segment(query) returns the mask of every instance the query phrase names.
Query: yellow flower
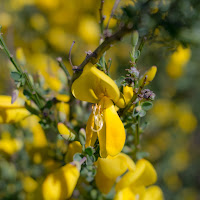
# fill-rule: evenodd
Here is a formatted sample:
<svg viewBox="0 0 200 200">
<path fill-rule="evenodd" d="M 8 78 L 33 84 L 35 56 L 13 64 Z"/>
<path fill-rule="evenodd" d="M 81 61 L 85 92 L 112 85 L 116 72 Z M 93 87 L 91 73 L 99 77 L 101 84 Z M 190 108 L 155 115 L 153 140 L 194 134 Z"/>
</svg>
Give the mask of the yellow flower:
<svg viewBox="0 0 200 200">
<path fill-rule="evenodd" d="M 98 158 L 98 161 L 96 162 L 97 168 L 97 173 L 95 177 L 96 184 L 98 188 L 101 192 L 106 194 L 110 191 L 116 180 L 118 176 L 121 176 L 127 169 L 132 170 L 136 169 L 135 168 L 135 164 L 134 163 L 128 155 L 121 153 L 116 156 L 113 157 L 109 156 L 106 158 Z"/>
<path fill-rule="evenodd" d="M 142 186 L 147 186 L 152 184 L 156 182 L 157 178 L 157 176 L 156 172 L 154 168 L 150 162 L 144 159 L 140 159 L 136 164 L 136 168 L 135 171 L 128 171 L 121 179 L 116 185 L 116 190 L 118 191 L 122 189 L 131 186 L 129 187 Z"/>
<path fill-rule="evenodd" d="M 67 153 L 65 157 L 65 161 L 66 163 L 74 161 L 73 160 L 73 158 L 74 154 L 79 153 L 83 152 L 82 151 L 82 146 L 79 141 L 75 141 L 71 143 L 68 145 Z"/>
<path fill-rule="evenodd" d="M 99 105 L 96 105 L 93 109 L 93 111 L 90 116 L 87 123 L 86 132 L 86 147 L 91 146 L 93 146 L 96 140 L 97 136 L 98 136 L 100 147 L 100 155 L 105 158 L 108 155 L 114 156 L 121 152 L 122 149 L 124 145 L 126 136 L 123 124 L 120 119 L 115 109 L 114 105 L 110 99 L 106 97 L 103 97 L 99 103 Z"/>
<path fill-rule="evenodd" d="M 75 134 L 66 126 L 62 123 L 58 123 L 57 127 L 59 132 L 64 139 L 72 141 L 75 139 Z"/>
<path fill-rule="evenodd" d="M 156 186 L 152 186 L 147 188 L 145 187 L 152 184 L 156 181 L 157 177 L 155 169 L 153 167 L 150 162 L 144 159 L 140 159 L 136 164 L 136 168 L 134 170 L 130 170 L 122 177 L 118 183 L 117 183 L 115 188 L 117 192 L 115 196 L 114 200 L 125 200 L 129 199 L 134 200 L 163 200 L 164 198 L 162 192 L 160 188 Z"/>
<path fill-rule="evenodd" d="M 105 158 L 108 155 L 114 156 L 118 154 L 122 149 L 124 145 L 125 139 L 125 132 L 123 124 L 120 119 L 115 109 L 114 105 L 112 101 L 117 102 L 120 97 L 120 93 L 118 88 L 114 81 L 108 76 L 103 72 L 98 69 L 93 65 L 89 64 L 84 68 L 83 72 L 79 78 L 75 80 L 72 86 L 72 92 L 75 97 L 80 100 L 98 104 L 93 107 L 93 111 L 89 117 L 86 129 L 86 147 L 93 146 L 98 135 L 100 146 L 100 155 Z"/>
<path fill-rule="evenodd" d="M 157 67 L 156 66 L 152 66 L 149 70 L 145 72 L 145 73 L 141 78 L 139 82 L 140 82 L 140 86 L 142 84 L 145 78 L 146 77 L 147 77 L 146 80 L 145 86 L 149 84 L 154 78 L 156 74 L 157 70 Z"/>
<path fill-rule="evenodd" d="M 17 102 L 11 104 L 11 97 L 9 96 L 0 96 L 0 123 L 15 123 L 20 121 L 29 115 L 31 114 L 21 105 Z"/>
<path fill-rule="evenodd" d="M 34 179 L 29 176 L 27 176 L 23 178 L 22 183 L 23 181 L 23 186 L 24 190 L 28 193 L 34 192 L 36 189 L 38 185 L 38 184 Z"/>
<path fill-rule="evenodd" d="M 191 56 L 191 52 L 190 48 L 183 48 L 180 44 L 180 47 L 179 45 L 176 52 L 175 52 L 170 56 L 168 64 L 166 68 L 166 71 L 170 77 L 175 79 L 181 77 L 183 75 L 183 71 L 184 67 L 188 62 Z"/>
<path fill-rule="evenodd" d="M 11 138 L 9 133 L 8 132 L 8 137 L 7 137 L 0 139 L 0 151 L 2 151 L 9 155 L 11 155 L 15 153 L 21 149 L 23 145 L 22 142 L 22 141 L 12 138 Z"/>
<path fill-rule="evenodd" d="M 148 188 L 147 188 L 144 194 L 141 199 L 142 200 L 162 200 L 164 199 L 162 191 L 158 186 L 152 186 Z"/>
<path fill-rule="evenodd" d="M 53 173 L 48 175 L 46 179 L 44 181 L 42 187 L 42 193 L 45 200 L 64 200 L 68 198 L 70 198 L 77 183 L 78 179 L 80 175 L 79 169 L 75 166 L 70 163 L 60 168 L 56 171 Z"/>
<path fill-rule="evenodd" d="M 137 200 L 136 195 L 132 192 L 130 188 L 126 187 L 128 188 L 125 188 L 123 189 L 118 192 L 117 193 L 114 198 L 114 200 Z"/>
</svg>

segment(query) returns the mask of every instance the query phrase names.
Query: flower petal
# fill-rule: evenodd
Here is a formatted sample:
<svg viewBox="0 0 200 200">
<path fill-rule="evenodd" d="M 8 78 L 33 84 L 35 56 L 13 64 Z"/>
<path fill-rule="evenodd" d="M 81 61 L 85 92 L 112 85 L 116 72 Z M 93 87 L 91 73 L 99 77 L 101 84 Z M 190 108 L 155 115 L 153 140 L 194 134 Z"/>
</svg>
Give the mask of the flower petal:
<svg viewBox="0 0 200 200">
<path fill-rule="evenodd" d="M 104 126 L 106 127 L 106 150 L 108 155 L 114 156 L 121 152 L 122 149 L 124 145 L 126 136 L 123 124 L 118 115 L 115 109 L 114 105 L 112 101 L 106 97 L 104 97 L 99 103 L 101 106 L 103 110 L 103 117 L 105 122 Z"/>
<path fill-rule="evenodd" d="M 57 200 L 66 199 L 70 197 L 77 183 L 80 173 L 76 166 L 75 166 L 71 164 L 67 164 L 53 173 L 48 175 L 44 182 L 43 181 L 42 190 L 43 196 L 45 200 L 51 200 L 49 199 Z"/>
<path fill-rule="evenodd" d="M 114 198 L 114 200 L 136 200 L 137 199 L 134 193 L 132 193 L 132 191 L 127 187 L 128 188 L 123 188 L 125 189 L 118 191 L 120 192 L 117 192 Z"/>
<path fill-rule="evenodd" d="M 136 168 L 135 171 L 130 171 L 125 174 L 122 178 L 116 185 L 116 190 L 118 191 L 126 187 L 131 186 L 129 187 L 142 186 L 147 186 L 153 184 L 157 180 L 157 176 L 156 172 L 154 168 L 150 162 L 144 159 L 140 159 L 136 164 Z"/>
<path fill-rule="evenodd" d="M 95 132 L 91 129 L 94 128 L 95 124 L 94 123 L 94 116 L 93 112 L 92 112 L 89 117 L 88 122 L 87 120 L 86 131 L 86 141 L 85 146 L 86 148 L 90 146 L 94 146 L 95 142 L 97 138 L 97 132 Z"/>
<path fill-rule="evenodd" d="M 88 64 L 84 69 L 83 72 L 80 77 L 76 79 L 72 85 L 72 93 L 75 97 L 76 98 L 80 100 L 89 102 L 94 103 L 98 103 L 100 99 L 104 96 L 106 96 L 111 99 L 115 102 L 117 102 L 120 96 L 120 93 L 118 88 L 114 81 L 107 75 L 103 72 L 98 69 L 97 69 L 95 65 Z"/>
<path fill-rule="evenodd" d="M 148 188 L 147 187 L 146 191 L 142 197 L 142 199 L 140 200 L 151 200 L 149 199 L 156 200 L 164 200 L 164 197 L 161 189 L 157 186 L 152 186 Z"/>
</svg>

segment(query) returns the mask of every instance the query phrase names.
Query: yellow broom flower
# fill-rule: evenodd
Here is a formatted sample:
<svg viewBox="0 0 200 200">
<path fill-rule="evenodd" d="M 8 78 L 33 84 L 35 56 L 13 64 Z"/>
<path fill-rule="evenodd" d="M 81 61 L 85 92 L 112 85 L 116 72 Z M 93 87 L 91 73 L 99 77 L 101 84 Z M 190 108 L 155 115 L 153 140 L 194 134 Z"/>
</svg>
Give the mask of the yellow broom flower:
<svg viewBox="0 0 200 200">
<path fill-rule="evenodd" d="M 96 68 L 96 66 L 90 64 L 84 67 L 83 72 L 79 78 L 75 80 L 72 86 L 72 92 L 75 97 L 80 100 L 89 102 L 94 103 L 99 103 L 93 107 L 93 111 L 89 117 L 86 129 L 86 147 L 93 146 L 98 136 L 99 141 L 100 145 L 100 155 L 105 158 L 108 155 L 114 156 L 118 154 L 122 149 L 124 145 L 125 141 L 125 132 L 123 124 L 120 119 L 115 109 L 114 105 L 112 101 L 117 102 L 120 97 L 120 93 L 118 88 L 114 81 L 108 76 L 103 72 Z"/>
<path fill-rule="evenodd" d="M 95 177 L 96 184 L 99 190 L 103 193 L 107 194 L 111 189 L 115 182 L 117 178 L 118 177 L 125 173 L 127 169 L 129 170 L 133 170 L 135 169 L 135 165 L 133 161 L 132 161 L 130 157 L 123 153 L 121 153 L 116 156 L 113 157 L 109 156 L 106 158 L 98 158 L 97 162 L 96 163 L 97 169 L 97 173 Z"/>
<path fill-rule="evenodd" d="M 72 194 L 77 183 L 78 179 L 80 175 L 79 169 L 76 166 L 69 163 L 59 169 L 53 173 L 48 175 L 46 179 L 44 181 L 42 185 L 42 192 L 44 200 L 64 200 L 71 197 Z"/>
<path fill-rule="evenodd" d="M 11 104 L 11 98 L 10 96 L 6 96 L 0 95 L 0 124 L 3 123 L 15 123 L 20 121 L 29 115 L 31 114 L 21 105 L 17 102 Z"/>
</svg>

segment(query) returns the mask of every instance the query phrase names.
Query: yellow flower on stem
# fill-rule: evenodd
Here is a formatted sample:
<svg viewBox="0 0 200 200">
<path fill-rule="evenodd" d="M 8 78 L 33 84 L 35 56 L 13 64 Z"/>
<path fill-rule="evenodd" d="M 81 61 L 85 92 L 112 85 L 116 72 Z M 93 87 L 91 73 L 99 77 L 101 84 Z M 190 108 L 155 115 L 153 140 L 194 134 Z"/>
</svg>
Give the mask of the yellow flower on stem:
<svg viewBox="0 0 200 200">
<path fill-rule="evenodd" d="M 154 78 L 156 74 L 157 70 L 157 67 L 156 66 L 152 66 L 149 70 L 147 70 L 143 76 L 141 78 L 139 82 L 140 82 L 140 86 L 142 84 L 146 76 L 146 81 L 145 86 L 149 84 Z"/>
<path fill-rule="evenodd" d="M 30 115 L 30 113 L 21 105 L 17 102 L 11 104 L 11 97 L 9 96 L 5 96 L 1 95 L 0 98 L 0 124 L 3 123 L 15 123 L 20 121 L 26 117 Z"/>
<path fill-rule="evenodd" d="M 120 93 L 118 88 L 114 81 L 108 76 L 103 72 L 98 69 L 93 65 L 88 64 L 84 69 L 83 72 L 79 78 L 75 80 L 72 86 L 72 92 L 75 97 L 80 100 L 89 102 L 97 104 L 93 107 L 93 111 L 89 117 L 86 129 L 86 147 L 93 146 L 98 136 L 99 141 L 100 145 L 100 155 L 105 158 L 108 155 L 114 156 L 121 152 L 125 142 L 125 132 L 123 124 L 120 119 L 115 109 L 113 102 L 117 102 L 120 97 Z"/>
<path fill-rule="evenodd" d="M 136 163 L 136 167 L 135 170 L 130 170 L 122 177 L 118 183 L 117 183 L 115 188 L 117 192 L 115 196 L 114 200 L 124 200 L 128 199 L 135 200 L 135 199 L 140 200 L 163 200 L 164 198 L 162 192 L 160 188 L 156 186 L 152 186 L 147 188 L 145 187 L 153 184 L 157 180 L 157 176 L 156 172 L 154 168 L 149 161 L 145 160 L 146 159 L 141 159 Z"/>
<path fill-rule="evenodd" d="M 51 200 L 49 199 L 56 200 L 64 200 L 71 197 L 72 194 L 77 183 L 78 179 L 80 175 L 80 171 L 77 166 L 71 163 L 69 163 L 59 169 L 53 173 L 48 175 L 46 179 L 44 181 L 42 187 L 42 192 L 44 200 Z"/>
<path fill-rule="evenodd" d="M 98 188 L 102 193 L 106 194 L 110 191 L 114 184 L 117 178 L 118 177 L 125 173 L 127 169 L 132 170 L 136 169 L 135 168 L 135 165 L 133 161 L 132 161 L 130 157 L 123 153 L 121 153 L 116 156 L 113 157 L 109 156 L 105 158 L 98 158 L 97 162 L 96 163 L 97 169 L 97 173 L 95 177 L 96 184 Z"/>
<path fill-rule="evenodd" d="M 98 69 L 97 69 L 95 65 L 94 65 L 89 64 L 85 66 L 83 71 L 81 75 L 78 79 L 76 79 L 72 85 L 72 93 L 74 97 L 82 101 L 86 101 L 92 103 L 98 103 L 102 97 L 103 98 L 105 96 L 111 99 L 115 102 L 117 102 L 120 96 L 120 92 L 117 86 L 113 80 L 103 72 Z"/>
</svg>

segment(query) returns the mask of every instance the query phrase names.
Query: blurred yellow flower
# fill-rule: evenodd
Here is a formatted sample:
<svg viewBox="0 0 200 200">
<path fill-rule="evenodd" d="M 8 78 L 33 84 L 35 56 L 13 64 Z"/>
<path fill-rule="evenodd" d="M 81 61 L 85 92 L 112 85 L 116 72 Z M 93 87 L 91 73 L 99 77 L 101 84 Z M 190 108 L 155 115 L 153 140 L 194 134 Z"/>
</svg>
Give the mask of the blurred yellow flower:
<svg viewBox="0 0 200 200">
<path fill-rule="evenodd" d="M 15 102 L 16 103 L 11 104 L 11 97 L 9 96 L 4 96 L 0 95 L 0 124 L 3 123 L 14 123 L 18 122 L 22 120 L 31 114 L 24 108 L 24 106 L 20 105 L 19 101 Z"/>
<path fill-rule="evenodd" d="M 190 133 L 194 131 L 197 126 L 197 120 L 193 113 L 188 109 L 180 108 L 179 112 L 177 113 L 178 125 L 182 131 L 186 133 Z"/>
<path fill-rule="evenodd" d="M 157 177 L 155 170 L 151 164 L 151 163 L 144 159 L 140 159 L 136 164 L 136 168 L 134 170 L 130 170 L 124 175 L 122 177 L 118 183 L 117 183 L 115 188 L 117 192 L 114 198 L 114 200 L 125 200 L 129 199 L 134 200 L 162 200 L 164 199 L 163 194 L 160 188 L 156 186 L 151 186 L 147 188 L 145 187 L 152 184 L 156 181 Z"/>
<path fill-rule="evenodd" d="M 167 64 L 166 70 L 167 74 L 172 78 L 176 79 L 181 77 L 182 76 L 184 71 L 184 67 L 188 62 L 191 56 L 191 52 L 190 48 L 184 48 L 180 45 L 179 47 L 178 45 L 177 51 L 172 54 L 169 59 L 168 66 Z"/>
<path fill-rule="evenodd" d="M 12 22 L 12 18 L 10 14 L 6 12 L 1 12 L 0 15 L 0 23 L 3 28 L 4 29 L 8 27 L 9 27 Z"/>
<path fill-rule="evenodd" d="M 23 145 L 22 141 L 9 137 L 11 138 L 7 137 L 9 138 L 4 138 L 0 139 L 0 151 L 1 151 L 9 155 L 11 155 L 17 152 L 21 149 Z"/>
<path fill-rule="evenodd" d="M 22 181 L 23 183 L 23 187 L 25 191 L 25 192 L 30 193 L 35 191 L 38 185 L 38 184 L 32 177 L 28 176 L 27 176 L 25 177 L 24 177 Z"/>
<path fill-rule="evenodd" d="M 158 186 L 152 186 L 148 188 L 147 188 L 141 199 L 142 200 L 163 200 L 164 198 L 162 191 Z"/>
<path fill-rule="evenodd" d="M 98 22 L 94 20 L 94 18 L 89 16 L 85 16 L 81 18 L 78 29 L 78 32 L 81 38 L 86 42 L 90 44 L 90 43 L 95 44 L 93 43 L 98 44 L 98 40 L 100 39 L 100 34 Z"/>
<path fill-rule="evenodd" d="M 75 134 L 71 131 L 73 130 L 71 130 L 66 126 L 62 123 L 58 123 L 57 127 L 58 129 L 58 131 L 63 138 L 67 140 L 72 141 L 75 139 Z"/>
<path fill-rule="evenodd" d="M 48 11 L 55 10 L 57 9 L 60 3 L 60 0 L 41 0 L 43 1 L 39 0 L 35 0 L 35 3 L 37 6 L 45 11 L 46 10 Z"/>
<path fill-rule="evenodd" d="M 149 70 L 148 69 L 142 77 L 141 76 L 140 82 L 140 86 L 142 84 L 146 76 L 146 81 L 145 86 L 149 84 L 154 78 L 156 74 L 157 70 L 157 67 L 156 66 L 152 66 Z"/>
<path fill-rule="evenodd" d="M 131 187 L 148 186 L 156 182 L 157 178 L 157 176 L 156 172 L 154 168 L 150 162 L 144 159 L 140 159 L 142 160 L 137 161 L 136 165 L 136 169 L 133 171 L 128 171 L 120 180 L 116 185 L 116 191 L 118 191 L 122 189 L 130 186 Z"/>
<path fill-rule="evenodd" d="M 73 161 L 73 158 L 74 154 L 78 153 L 82 153 L 82 146 L 79 141 L 75 141 L 71 143 L 68 145 L 68 147 L 67 152 L 65 158 L 65 162 L 68 163 Z"/>
<path fill-rule="evenodd" d="M 78 179 L 80 175 L 79 169 L 75 166 L 70 163 L 60 168 L 53 173 L 48 175 L 46 179 L 44 181 L 42 185 L 42 193 L 45 200 L 51 200 L 49 199 L 56 200 L 64 200 L 68 198 L 70 198 L 77 183 Z"/>
<path fill-rule="evenodd" d="M 105 158 L 98 158 L 97 162 L 96 163 L 97 169 L 97 173 L 95 177 L 96 184 L 98 188 L 102 193 L 106 194 L 110 191 L 116 180 L 118 176 L 121 176 L 127 170 L 133 170 L 135 169 L 135 165 L 133 161 L 132 161 L 130 157 L 123 153 L 121 153 L 116 156 L 113 157 L 109 156 Z"/>
</svg>

